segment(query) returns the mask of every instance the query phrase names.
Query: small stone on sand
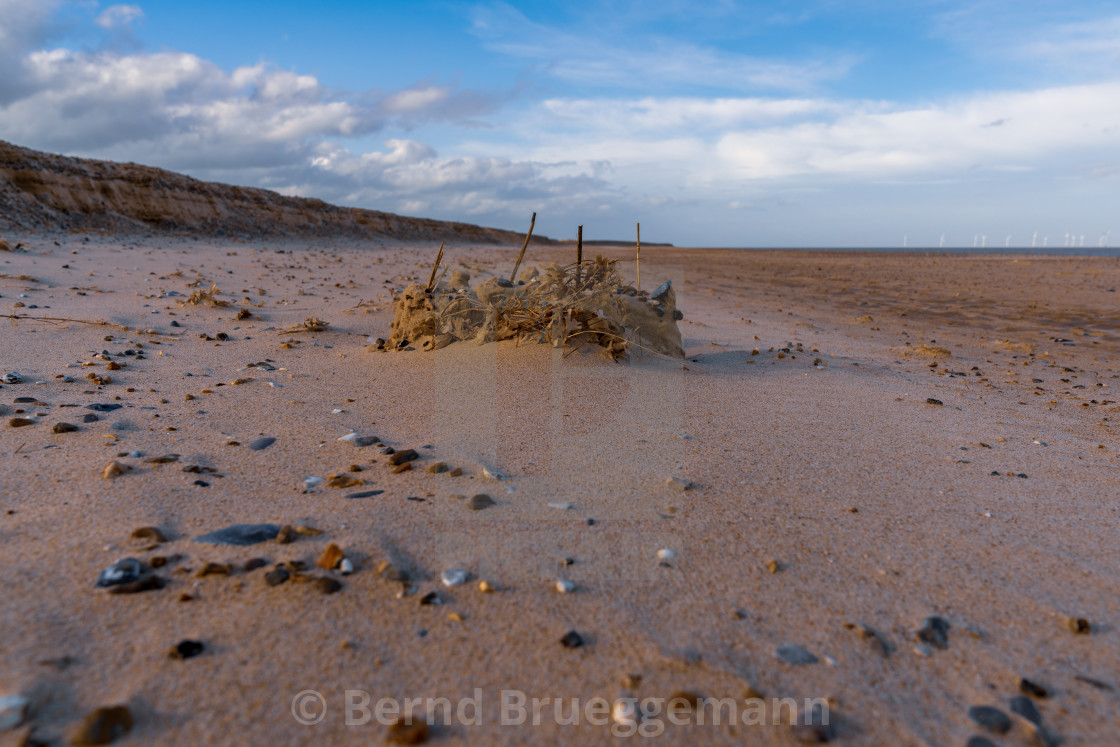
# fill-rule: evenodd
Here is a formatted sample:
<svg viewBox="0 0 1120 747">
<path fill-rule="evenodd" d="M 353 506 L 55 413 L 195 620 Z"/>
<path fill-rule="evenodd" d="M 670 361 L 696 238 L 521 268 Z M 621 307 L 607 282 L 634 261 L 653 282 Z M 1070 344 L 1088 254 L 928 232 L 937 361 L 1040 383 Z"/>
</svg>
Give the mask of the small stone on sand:
<svg viewBox="0 0 1120 747">
<path fill-rule="evenodd" d="M 105 745 L 113 742 L 129 733 L 134 726 L 134 719 L 128 707 L 123 705 L 99 708 L 87 714 L 71 741 L 75 745 Z"/>
<path fill-rule="evenodd" d="M 275 443 L 277 439 L 273 437 L 262 437 L 257 439 L 256 439 L 249 444 L 248 449 L 256 451 L 265 449 Z"/>
<path fill-rule="evenodd" d="M 199 655 L 204 651 L 205 647 L 201 641 L 186 639 L 175 645 L 168 653 L 169 658 L 177 660 L 184 660 L 192 658 Z"/>
<path fill-rule="evenodd" d="M 195 538 L 194 542 L 209 544 L 235 546 L 246 546 L 276 539 L 280 527 L 274 524 L 236 524 L 203 535 Z"/>
<path fill-rule="evenodd" d="M 1012 725 L 1011 719 L 1000 709 L 992 706 L 974 706 L 969 708 L 968 715 L 974 722 L 996 734 L 1004 734 L 1008 732 Z"/>
<path fill-rule="evenodd" d="M 804 665 L 816 663 L 819 661 L 815 655 L 800 646 L 793 644 L 785 644 L 778 647 L 775 652 L 776 658 L 785 663 L 793 665 Z"/>
</svg>

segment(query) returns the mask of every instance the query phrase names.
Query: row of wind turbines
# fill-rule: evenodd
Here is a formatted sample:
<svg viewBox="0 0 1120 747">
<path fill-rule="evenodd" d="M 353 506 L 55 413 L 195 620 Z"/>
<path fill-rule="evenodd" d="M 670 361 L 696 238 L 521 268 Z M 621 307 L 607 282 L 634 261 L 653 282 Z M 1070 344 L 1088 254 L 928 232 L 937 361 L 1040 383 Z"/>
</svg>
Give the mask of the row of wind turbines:
<svg viewBox="0 0 1120 747">
<path fill-rule="evenodd" d="M 1064 236 L 1063 248 L 1084 248 L 1086 235 L 1066 232 Z M 986 249 L 987 235 L 974 234 L 972 248 Z M 1111 230 L 1099 235 L 1097 243 L 1098 248 L 1105 248 L 1109 246 Z M 1039 234 L 1036 230 L 1032 235 L 1031 248 L 1039 248 L 1038 240 Z M 945 248 L 946 233 L 940 235 L 939 248 Z M 1010 248 L 1012 236 L 1008 234 L 1005 239 L 1004 248 Z M 1042 237 L 1041 248 L 1048 248 L 1048 235 Z M 903 248 L 908 248 L 908 235 L 903 236 Z"/>
</svg>

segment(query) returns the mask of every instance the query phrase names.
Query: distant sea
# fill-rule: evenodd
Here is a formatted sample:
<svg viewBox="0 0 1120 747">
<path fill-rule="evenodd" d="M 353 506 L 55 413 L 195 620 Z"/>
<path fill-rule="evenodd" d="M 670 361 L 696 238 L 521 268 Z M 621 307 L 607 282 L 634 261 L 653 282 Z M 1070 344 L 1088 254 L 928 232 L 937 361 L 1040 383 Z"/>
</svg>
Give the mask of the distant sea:
<svg viewBox="0 0 1120 747">
<path fill-rule="evenodd" d="M 987 255 L 1029 255 L 1052 256 L 1084 256 L 1113 257 L 1120 256 L 1120 246 L 1110 247 L 1050 247 L 1046 248 L 1016 247 L 981 248 L 963 247 L 862 247 L 742 247 L 752 250 L 851 252 L 904 253 L 921 254 L 964 254 Z"/>
</svg>

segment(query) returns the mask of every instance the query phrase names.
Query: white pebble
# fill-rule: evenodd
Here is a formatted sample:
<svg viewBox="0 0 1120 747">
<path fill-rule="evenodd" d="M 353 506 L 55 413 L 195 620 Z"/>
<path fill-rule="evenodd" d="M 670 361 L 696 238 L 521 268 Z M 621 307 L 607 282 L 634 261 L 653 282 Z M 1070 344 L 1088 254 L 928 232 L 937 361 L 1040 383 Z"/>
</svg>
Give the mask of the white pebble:
<svg viewBox="0 0 1120 747">
<path fill-rule="evenodd" d="M 354 572 L 354 567 L 352 561 L 347 558 L 343 558 L 339 565 L 339 569 L 342 575 L 349 575 Z"/>
<path fill-rule="evenodd" d="M 17 372 L 9 372 L 0 377 L 0 381 L 7 384 L 15 384 L 20 383 L 22 379 L 21 375 Z"/>
<path fill-rule="evenodd" d="M 339 441 L 347 442 L 352 441 L 357 437 L 357 432 L 352 432 L 348 434 L 337 439 Z"/>
<path fill-rule="evenodd" d="M 555 584 L 556 591 L 560 593 L 572 593 L 576 588 L 574 583 L 568 580 L 558 580 Z"/>
<path fill-rule="evenodd" d="M 689 480 L 677 477 L 668 477 L 665 482 L 666 486 L 677 491 L 685 491 L 691 489 L 693 485 Z"/>
<path fill-rule="evenodd" d="M 303 483 L 307 489 L 309 489 L 321 483 L 325 482 L 324 478 L 314 476 L 311 476 L 304 478 Z"/>
<path fill-rule="evenodd" d="M 573 508 L 573 505 L 569 502 L 562 502 L 558 503 L 548 503 L 547 505 L 552 508 L 556 509 L 565 510 L 569 510 Z"/>
<path fill-rule="evenodd" d="M 13 694 L 0 697 L 0 731 L 12 729 L 20 725 L 23 721 L 28 706 L 30 701 L 27 697 L 17 694 Z"/>
<path fill-rule="evenodd" d="M 450 587 L 461 585 L 467 581 L 469 577 L 468 572 L 460 569 L 448 569 L 441 572 L 441 580 L 444 585 Z"/>
<path fill-rule="evenodd" d="M 483 475 L 489 479 L 499 481 L 507 478 L 506 476 L 496 470 L 492 470 L 488 468 L 484 467 L 483 470 Z"/>
<path fill-rule="evenodd" d="M 667 560 L 672 559 L 676 557 L 676 553 L 672 550 L 667 548 L 662 548 L 657 553 L 658 558 L 662 560 Z"/>
<path fill-rule="evenodd" d="M 627 726 L 633 726 L 637 724 L 638 718 L 638 709 L 636 697 L 616 700 L 612 708 L 612 720 L 616 723 Z"/>
<path fill-rule="evenodd" d="M 339 414 L 343 412 L 344 411 L 340 408 L 336 408 L 332 410 L 332 414 Z"/>
</svg>

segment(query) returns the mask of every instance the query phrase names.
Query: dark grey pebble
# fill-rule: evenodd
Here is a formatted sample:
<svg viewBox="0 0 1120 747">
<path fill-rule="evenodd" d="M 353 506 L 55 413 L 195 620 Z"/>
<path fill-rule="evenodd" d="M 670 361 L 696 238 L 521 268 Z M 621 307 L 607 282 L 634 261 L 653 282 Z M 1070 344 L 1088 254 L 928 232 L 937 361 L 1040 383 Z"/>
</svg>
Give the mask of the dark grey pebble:
<svg viewBox="0 0 1120 747">
<path fill-rule="evenodd" d="M 496 505 L 494 500 L 489 495 L 483 494 L 476 494 L 469 499 L 467 505 L 472 510 L 483 510 L 492 506 Z"/>
<path fill-rule="evenodd" d="M 101 419 L 95 413 L 88 413 L 83 416 L 82 421 L 84 423 L 88 423 L 97 422 Z"/>
<path fill-rule="evenodd" d="M 994 743 L 986 737 L 978 735 L 975 735 L 970 737 L 966 744 L 966 747 L 997 747 Z"/>
<path fill-rule="evenodd" d="M 76 425 L 64 422 L 59 422 L 54 425 L 52 429 L 54 433 L 59 434 L 75 432 L 81 429 Z"/>
<path fill-rule="evenodd" d="M 247 573 L 267 565 L 267 561 L 263 558 L 252 558 L 245 562 L 244 569 Z"/>
<path fill-rule="evenodd" d="M 268 586 L 273 587 L 277 586 L 285 582 L 290 578 L 290 574 L 285 568 L 277 567 L 265 574 L 264 577 L 265 582 Z"/>
<path fill-rule="evenodd" d="M 236 524 L 195 538 L 195 542 L 219 545 L 240 546 L 251 545 L 275 539 L 281 528 L 274 524 Z"/>
<path fill-rule="evenodd" d="M 938 406 L 942 406 L 943 402 L 941 400 L 934 398 L 927 398 L 926 403 L 932 405 Z"/>
<path fill-rule="evenodd" d="M 206 647 L 201 641 L 186 639 L 174 646 L 169 653 L 169 658 L 179 660 L 183 660 L 195 657 L 202 653 Z"/>
<path fill-rule="evenodd" d="M 817 663 L 818 659 L 815 655 L 800 646 L 792 644 L 785 644 L 778 647 L 775 652 L 776 658 L 785 663 L 793 665 L 803 665 Z"/>
<path fill-rule="evenodd" d="M 375 436 L 358 436 L 353 439 L 353 444 L 357 447 L 366 447 L 377 443 L 381 440 Z"/>
<path fill-rule="evenodd" d="M 948 640 L 947 636 L 950 626 L 949 622 L 938 616 L 932 616 L 925 619 L 922 627 L 915 634 L 915 640 L 942 649 L 948 648 Z"/>
<path fill-rule="evenodd" d="M 129 594 L 138 593 L 151 590 L 156 590 L 164 588 L 167 582 L 163 577 L 154 574 L 145 576 L 138 580 L 113 586 L 108 589 L 108 594 Z"/>
<path fill-rule="evenodd" d="M 368 490 L 345 495 L 344 497 L 348 499 L 359 499 L 371 497 L 384 493 L 384 490 Z"/>
<path fill-rule="evenodd" d="M 251 442 L 248 447 L 251 450 L 262 450 L 272 445 L 277 439 L 273 437 L 262 437 Z"/>
<path fill-rule="evenodd" d="M 96 582 L 97 587 L 108 587 L 137 581 L 143 574 L 143 566 L 139 560 L 129 557 L 117 561 L 103 570 L 99 575 Z"/>
<path fill-rule="evenodd" d="M 436 591 L 431 591 L 419 600 L 420 605 L 424 606 L 431 605 L 437 605 L 441 604 L 441 599 Z"/>
<path fill-rule="evenodd" d="M 1041 725 L 1042 716 L 1034 702 L 1027 697 L 1022 695 L 1018 695 L 1011 698 L 1010 705 L 1010 710 L 1027 720 L 1036 725 Z"/>
<path fill-rule="evenodd" d="M 974 722 L 996 734 L 1004 734 L 1008 732 L 1012 725 L 1011 719 L 1001 709 L 991 706 L 974 706 L 969 708 L 968 715 Z"/>
<path fill-rule="evenodd" d="M 561 645 L 569 649 L 582 647 L 585 642 L 583 637 L 576 631 L 572 630 L 565 634 L 560 640 Z"/>
<path fill-rule="evenodd" d="M 415 460 L 419 458 L 418 453 L 412 449 L 407 449 L 402 451 L 398 451 L 392 454 L 388 462 L 393 466 L 402 464 L 406 462 Z"/>
<path fill-rule="evenodd" d="M 99 412 L 110 412 L 122 408 L 122 404 L 110 403 L 96 403 L 85 406 L 87 407 L 85 408 Z"/>
<path fill-rule="evenodd" d="M 332 594 L 337 592 L 342 589 L 342 584 L 338 580 L 327 577 L 320 577 L 315 579 L 313 583 L 315 588 L 323 594 Z"/>
<path fill-rule="evenodd" d="M 36 398 L 32 397 L 17 397 L 12 401 L 17 404 L 24 403 L 33 403 L 37 402 Z"/>
<path fill-rule="evenodd" d="M 1020 693 L 1038 698 L 1047 698 L 1049 695 L 1049 691 L 1046 687 L 1027 678 L 1021 678 L 1019 684 Z"/>
</svg>

